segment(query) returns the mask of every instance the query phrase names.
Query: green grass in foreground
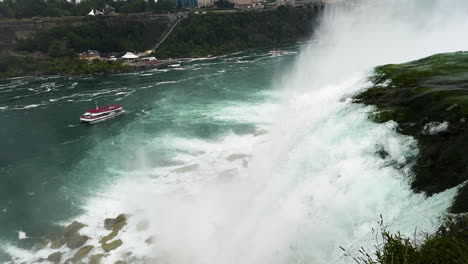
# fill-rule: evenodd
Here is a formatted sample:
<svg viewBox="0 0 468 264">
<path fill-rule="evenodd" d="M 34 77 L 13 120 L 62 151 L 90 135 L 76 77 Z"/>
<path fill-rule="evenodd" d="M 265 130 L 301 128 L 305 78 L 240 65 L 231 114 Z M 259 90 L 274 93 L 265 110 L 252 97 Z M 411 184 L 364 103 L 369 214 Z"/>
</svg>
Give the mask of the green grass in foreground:
<svg viewBox="0 0 468 264">
<path fill-rule="evenodd" d="M 418 245 L 414 239 L 406 238 L 399 233 L 393 234 L 382 228 L 380 237 L 376 238 L 375 252 L 371 253 L 366 252 L 363 248 L 359 249 L 359 256 L 352 256 L 342 248 L 357 264 L 464 264 L 468 263 L 468 232 L 467 228 L 468 220 L 468 216 L 458 217 L 447 218 L 445 223 L 435 234 L 427 235 L 425 240 L 422 244 Z"/>
</svg>

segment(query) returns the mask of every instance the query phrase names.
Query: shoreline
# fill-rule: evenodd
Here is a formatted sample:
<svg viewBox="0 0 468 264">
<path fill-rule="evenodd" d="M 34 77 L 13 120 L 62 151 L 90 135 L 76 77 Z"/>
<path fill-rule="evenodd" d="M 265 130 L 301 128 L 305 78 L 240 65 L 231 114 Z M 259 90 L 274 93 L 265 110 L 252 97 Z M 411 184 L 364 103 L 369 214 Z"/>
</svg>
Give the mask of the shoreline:
<svg viewBox="0 0 468 264">
<path fill-rule="evenodd" d="M 119 74 L 133 72 L 141 70 L 148 69 L 163 67 L 169 66 L 170 64 L 184 62 L 192 60 L 197 60 L 210 59 L 217 58 L 221 56 L 226 56 L 234 54 L 256 50 L 267 49 L 272 49 L 284 47 L 290 47 L 294 45 L 304 45 L 313 43 L 318 40 L 312 39 L 313 40 L 300 41 L 292 43 L 288 43 L 265 47 L 251 48 L 243 50 L 219 54 L 215 55 L 211 55 L 199 57 L 178 57 L 169 59 L 165 59 L 154 61 L 142 61 L 130 62 L 118 61 L 122 66 L 130 67 L 116 72 L 105 73 L 103 72 L 97 72 L 89 74 L 56 74 L 28 73 L 28 74 L 11 77 L 4 78 L 0 77 L 0 81 L 5 81 L 17 79 L 21 78 L 36 77 L 76 77 L 105 76 L 115 74 Z M 81 62 L 87 62 L 88 65 L 94 61 L 88 61 L 77 59 Z M 108 62 L 112 62 L 107 60 L 99 60 L 97 61 L 103 63 Z M 50 57 L 45 57 L 48 59 Z"/>
</svg>

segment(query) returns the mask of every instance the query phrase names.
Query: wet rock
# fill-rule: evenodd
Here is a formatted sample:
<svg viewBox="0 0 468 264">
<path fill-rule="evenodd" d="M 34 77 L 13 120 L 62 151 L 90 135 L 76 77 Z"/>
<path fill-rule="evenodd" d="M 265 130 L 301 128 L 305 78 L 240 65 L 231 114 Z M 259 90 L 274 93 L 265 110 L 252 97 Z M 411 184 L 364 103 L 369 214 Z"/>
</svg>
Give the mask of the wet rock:
<svg viewBox="0 0 468 264">
<path fill-rule="evenodd" d="M 159 262 L 161 261 L 159 261 L 155 258 L 150 258 L 146 257 L 143 259 L 143 263 L 146 264 L 154 264 Z"/>
<path fill-rule="evenodd" d="M 47 257 L 48 262 L 49 261 L 55 263 L 59 263 L 62 257 L 62 253 L 60 252 L 56 252 L 51 254 Z"/>
<path fill-rule="evenodd" d="M 113 263 L 115 264 L 127 264 L 127 262 L 123 260 L 119 260 L 115 262 Z"/>
<path fill-rule="evenodd" d="M 72 258 L 71 258 L 66 261 L 65 260 L 65 264 L 72 263 L 76 263 L 81 260 L 88 255 L 90 251 L 95 247 L 90 245 L 85 247 L 84 247 L 80 249 L 74 254 Z"/>
<path fill-rule="evenodd" d="M 108 218 L 104 220 L 104 227 L 109 230 L 113 230 L 116 224 L 123 222 L 127 222 L 126 221 L 128 217 L 128 216 L 124 214 L 121 214 L 115 218 Z"/>
<path fill-rule="evenodd" d="M 61 248 L 66 242 L 66 238 L 62 237 L 61 237 L 54 239 L 51 243 L 50 248 L 55 249 Z"/>
<path fill-rule="evenodd" d="M 197 156 L 202 155 L 206 153 L 205 151 L 197 151 L 190 154 L 194 155 L 192 156 Z"/>
<path fill-rule="evenodd" d="M 193 171 L 199 168 L 199 164 L 192 164 L 190 165 L 184 166 L 173 170 L 172 172 L 179 173 L 184 173 Z"/>
<path fill-rule="evenodd" d="M 267 134 L 269 132 L 266 130 L 263 129 L 259 130 L 254 133 L 254 137 L 255 137 Z"/>
<path fill-rule="evenodd" d="M 80 235 L 72 237 L 67 240 L 67 246 L 72 249 L 75 249 L 80 247 L 90 238 L 87 236 L 78 236 Z"/>
<path fill-rule="evenodd" d="M 128 217 L 129 216 L 125 214 L 121 214 L 119 215 L 115 218 L 116 222 L 117 223 L 127 221 Z"/>
<path fill-rule="evenodd" d="M 145 220 L 141 220 L 143 221 L 138 222 L 136 226 L 137 231 L 143 231 L 148 229 L 149 225 L 149 221 Z"/>
<path fill-rule="evenodd" d="M 153 244 L 154 240 L 154 238 L 155 237 L 152 236 L 148 237 L 145 241 L 145 243 L 149 245 L 152 244 Z"/>
<path fill-rule="evenodd" d="M 45 239 L 42 240 L 33 246 L 33 250 L 36 251 L 38 251 L 45 248 L 49 243 L 49 241 Z"/>
<path fill-rule="evenodd" d="M 115 240 L 109 243 L 103 244 L 102 245 L 103 250 L 107 252 L 111 251 L 121 246 L 124 243 L 119 239 L 117 240 Z"/>
<path fill-rule="evenodd" d="M 245 159 L 249 157 L 249 155 L 243 154 L 233 154 L 229 156 L 225 159 L 231 162 L 239 159 Z"/>
<path fill-rule="evenodd" d="M 85 224 L 75 221 L 74 222 L 70 224 L 70 225 L 66 227 L 63 233 L 63 236 L 66 237 L 71 237 L 76 235 L 80 229 L 86 226 Z"/>
<path fill-rule="evenodd" d="M 113 230 L 116 231 L 120 231 L 127 223 L 123 221 L 124 222 L 119 222 L 115 224 Z"/>
<path fill-rule="evenodd" d="M 92 255 L 89 259 L 89 263 L 87 264 L 99 264 L 101 260 L 101 258 L 105 256 L 104 254 L 94 254 L 96 255 Z"/>
<path fill-rule="evenodd" d="M 238 169 L 234 168 L 234 169 L 227 170 L 220 173 L 219 177 L 224 180 L 230 180 L 239 175 L 239 173 Z"/>
<path fill-rule="evenodd" d="M 99 243 L 103 244 L 104 243 L 113 239 L 116 237 L 119 231 L 114 229 L 113 231 L 99 240 Z"/>
</svg>

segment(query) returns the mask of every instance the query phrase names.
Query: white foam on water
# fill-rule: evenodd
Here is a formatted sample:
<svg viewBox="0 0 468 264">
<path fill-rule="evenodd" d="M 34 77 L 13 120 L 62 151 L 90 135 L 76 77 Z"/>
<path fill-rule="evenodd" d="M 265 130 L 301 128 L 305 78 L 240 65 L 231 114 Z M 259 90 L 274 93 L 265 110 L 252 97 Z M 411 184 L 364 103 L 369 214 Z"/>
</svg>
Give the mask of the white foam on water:
<svg viewBox="0 0 468 264">
<path fill-rule="evenodd" d="M 22 108 L 17 108 L 20 109 L 29 109 L 38 107 L 40 104 L 33 104 L 25 106 Z"/>
</svg>

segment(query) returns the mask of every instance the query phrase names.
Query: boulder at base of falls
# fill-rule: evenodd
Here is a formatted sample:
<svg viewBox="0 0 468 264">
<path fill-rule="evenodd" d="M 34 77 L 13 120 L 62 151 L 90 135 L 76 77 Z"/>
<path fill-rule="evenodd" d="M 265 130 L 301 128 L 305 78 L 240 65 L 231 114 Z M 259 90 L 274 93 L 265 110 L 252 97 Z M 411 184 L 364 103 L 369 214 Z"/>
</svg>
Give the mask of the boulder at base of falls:
<svg viewBox="0 0 468 264">
<path fill-rule="evenodd" d="M 67 246 L 72 249 L 75 249 L 81 247 L 89 238 L 88 236 L 84 236 L 76 235 L 78 236 L 71 237 L 67 239 Z"/>
<path fill-rule="evenodd" d="M 88 255 L 90 251 L 95 247 L 91 245 L 88 246 L 86 246 L 78 250 L 73 256 L 73 257 L 65 261 L 65 264 L 74 263 L 78 262 L 79 261 Z"/>
<path fill-rule="evenodd" d="M 233 168 L 235 169 L 232 169 L 224 171 L 219 175 L 220 179 L 225 180 L 231 180 L 237 176 L 239 175 L 239 170 L 237 168 Z"/>
<path fill-rule="evenodd" d="M 184 173 L 193 171 L 197 169 L 198 169 L 199 165 L 200 164 L 192 164 L 190 165 L 184 166 L 173 170 L 172 172 L 179 173 Z"/>
<path fill-rule="evenodd" d="M 86 226 L 85 224 L 75 221 L 70 224 L 70 225 L 66 227 L 63 233 L 63 236 L 66 237 L 71 237 L 76 235 L 80 229 Z"/>
<path fill-rule="evenodd" d="M 249 155 L 243 154 L 233 154 L 229 156 L 225 159 L 231 162 L 239 159 L 245 159 L 249 157 Z"/>
<path fill-rule="evenodd" d="M 38 251 L 42 249 L 46 248 L 49 243 L 50 242 L 46 239 L 41 239 L 40 242 L 36 243 L 33 247 L 34 252 L 35 251 Z"/>
<path fill-rule="evenodd" d="M 154 242 L 154 238 L 155 237 L 152 236 L 148 237 L 145 241 L 145 243 L 149 245 L 153 243 Z"/>
<path fill-rule="evenodd" d="M 102 247 L 104 251 L 108 252 L 113 250 L 121 246 L 124 243 L 119 239 L 117 240 L 115 240 L 109 243 L 102 244 Z"/>
<path fill-rule="evenodd" d="M 255 137 L 267 134 L 269 132 L 266 130 L 263 129 L 259 130 L 254 133 L 254 137 Z"/>
<path fill-rule="evenodd" d="M 117 260 L 119 261 L 114 262 L 114 264 L 128 264 L 127 261 L 121 260 Z"/>
<path fill-rule="evenodd" d="M 114 229 L 112 232 L 107 235 L 103 237 L 99 240 L 99 243 L 103 244 L 115 238 L 117 235 L 119 231 Z"/>
<path fill-rule="evenodd" d="M 149 221 L 145 220 L 141 220 L 141 221 L 137 223 L 136 227 L 137 231 L 144 231 L 148 229 L 149 225 Z"/>
<path fill-rule="evenodd" d="M 121 214 L 114 218 L 108 218 L 104 220 L 104 227 L 109 230 L 113 230 L 115 226 L 119 223 L 125 222 L 124 223 L 125 223 L 128 217 L 126 214 Z M 122 228 L 124 224 L 123 223 Z"/>
<path fill-rule="evenodd" d="M 62 253 L 60 252 L 56 252 L 51 254 L 47 257 L 47 259 L 48 261 L 54 263 L 59 263 L 62 257 Z"/>
<path fill-rule="evenodd" d="M 89 259 L 89 263 L 87 264 L 99 264 L 101 260 L 101 258 L 105 256 L 104 254 L 94 254 L 96 255 L 92 255 Z"/>
<path fill-rule="evenodd" d="M 58 237 L 60 238 L 57 238 L 52 241 L 51 242 L 50 248 L 53 249 L 57 249 L 62 247 L 66 242 L 66 238 L 62 237 Z"/>
</svg>

